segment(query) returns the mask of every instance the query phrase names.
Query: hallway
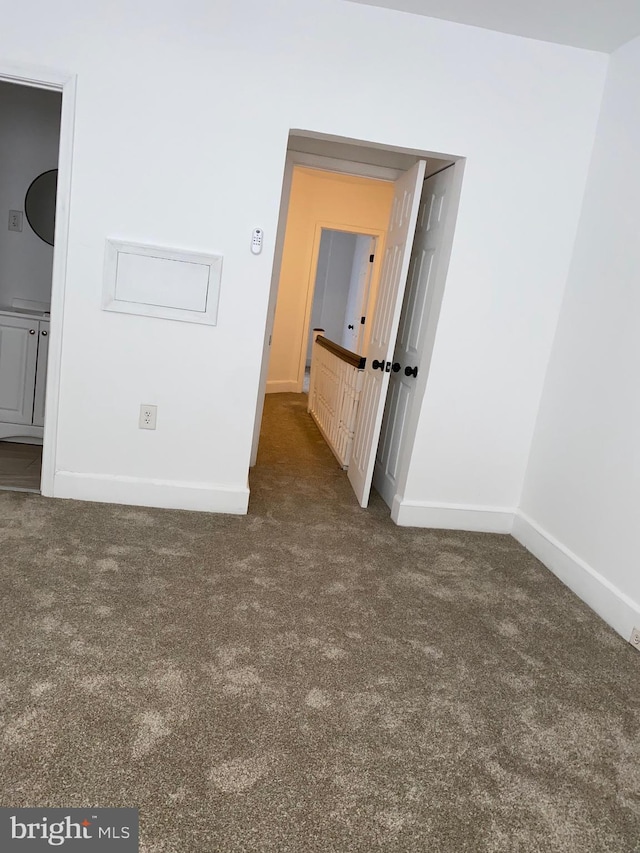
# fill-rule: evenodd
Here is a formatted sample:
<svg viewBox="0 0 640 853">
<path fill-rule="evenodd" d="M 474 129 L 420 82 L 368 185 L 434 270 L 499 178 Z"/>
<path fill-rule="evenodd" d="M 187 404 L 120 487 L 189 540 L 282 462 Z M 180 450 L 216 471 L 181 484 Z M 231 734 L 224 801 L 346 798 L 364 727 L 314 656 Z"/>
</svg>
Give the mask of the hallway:
<svg viewBox="0 0 640 853">
<path fill-rule="evenodd" d="M 251 495 L 249 513 L 260 512 L 276 513 L 285 520 L 299 520 L 302 505 L 312 518 L 316 512 L 325 524 L 333 518 L 348 520 L 349 525 L 371 524 L 373 518 L 381 520 L 389 516 L 389 510 L 374 490 L 368 515 L 360 508 L 345 473 L 338 465 L 337 461 L 306 410 L 308 398 L 306 394 L 281 393 L 266 395 L 257 463 L 250 476 Z"/>
</svg>

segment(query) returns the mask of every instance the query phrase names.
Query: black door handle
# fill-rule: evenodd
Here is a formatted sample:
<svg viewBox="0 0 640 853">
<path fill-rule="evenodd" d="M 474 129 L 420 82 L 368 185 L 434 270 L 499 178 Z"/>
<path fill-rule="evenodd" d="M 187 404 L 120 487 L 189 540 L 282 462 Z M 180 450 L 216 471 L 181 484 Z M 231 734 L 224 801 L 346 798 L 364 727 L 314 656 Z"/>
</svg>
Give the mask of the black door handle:
<svg viewBox="0 0 640 853">
<path fill-rule="evenodd" d="M 379 361 L 375 358 L 372 362 L 372 368 L 375 370 L 380 369 L 383 373 L 385 365 L 384 361 Z"/>
<path fill-rule="evenodd" d="M 348 324 L 348 328 L 349 330 L 353 330 L 354 329 L 354 325 L 352 324 Z"/>
<path fill-rule="evenodd" d="M 401 366 L 399 362 L 394 362 L 392 366 L 392 369 L 394 373 L 400 372 Z"/>
<path fill-rule="evenodd" d="M 407 377 L 412 376 L 416 379 L 418 372 L 418 367 L 416 366 L 412 368 L 408 366 L 407 365 L 404 372 Z"/>
</svg>

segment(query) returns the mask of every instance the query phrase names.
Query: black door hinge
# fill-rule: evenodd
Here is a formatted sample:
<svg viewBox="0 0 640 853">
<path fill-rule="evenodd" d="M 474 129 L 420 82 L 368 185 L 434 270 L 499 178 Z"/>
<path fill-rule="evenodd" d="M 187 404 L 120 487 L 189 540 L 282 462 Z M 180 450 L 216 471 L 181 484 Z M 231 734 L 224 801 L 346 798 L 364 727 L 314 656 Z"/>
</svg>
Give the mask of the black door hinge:
<svg viewBox="0 0 640 853">
<path fill-rule="evenodd" d="M 374 262 L 375 255 L 373 254 L 371 254 L 369 258 L 369 262 L 372 263 Z"/>
<path fill-rule="evenodd" d="M 360 322 L 363 326 L 365 323 L 366 317 L 364 316 L 362 316 Z"/>
</svg>

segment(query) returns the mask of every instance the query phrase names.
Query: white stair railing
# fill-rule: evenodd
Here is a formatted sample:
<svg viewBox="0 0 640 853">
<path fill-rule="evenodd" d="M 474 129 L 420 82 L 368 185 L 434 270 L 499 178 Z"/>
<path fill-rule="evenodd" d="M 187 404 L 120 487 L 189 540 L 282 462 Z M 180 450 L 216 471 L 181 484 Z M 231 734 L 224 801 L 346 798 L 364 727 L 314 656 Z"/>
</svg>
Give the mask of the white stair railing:
<svg viewBox="0 0 640 853">
<path fill-rule="evenodd" d="M 314 330 L 310 378 L 308 409 L 320 431 L 342 467 L 346 470 L 349 466 L 359 399 L 362 387 L 365 359 L 323 337 L 322 330 Z"/>
</svg>

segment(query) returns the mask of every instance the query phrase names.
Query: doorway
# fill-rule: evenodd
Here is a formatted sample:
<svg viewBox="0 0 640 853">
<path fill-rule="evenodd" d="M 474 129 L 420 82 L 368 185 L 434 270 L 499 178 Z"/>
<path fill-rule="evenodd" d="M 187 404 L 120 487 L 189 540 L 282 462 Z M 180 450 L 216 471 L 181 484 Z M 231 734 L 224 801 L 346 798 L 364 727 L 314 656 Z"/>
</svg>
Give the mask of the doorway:
<svg viewBox="0 0 640 853">
<path fill-rule="evenodd" d="M 365 347 L 365 329 L 375 261 L 377 238 L 372 235 L 321 227 L 309 327 L 307 331 L 307 347 L 305 363 L 305 376 L 302 391 L 308 393 L 313 348 L 314 332 L 321 329 L 325 337 L 353 353 L 363 356 Z"/>
<path fill-rule="evenodd" d="M 375 236 L 325 228 L 321 228 L 320 241 L 314 287 L 311 315 L 311 330 L 322 328 L 326 337 L 347 349 L 360 355 L 364 355 L 364 329 L 366 322 L 367 305 L 369 300 L 377 240 Z M 312 334 L 308 334 L 308 342 L 306 363 L 309 368 L 311 360 Z"/>
<path fill-rule="evenodd" d="M 367 506 L 379 442 L 390 372 L 400 370 L 401 365 L 395 361 L 394 351 L 402 310 L 404 327 L 417 328 L 424 365 L 419 372 L 416 364 L 410 368 L 414 379 L 420 374 L 420 383 L 414 383 L 411 406 L 395 407 L 395 416 L 407 422 L 398 433 L 402 438 L 394 444 L 396 483 L 401 484 L 402 473 L 407 471 L 415 437 L 414 423 L 420 410 L 450 254 L 464 167 L 464 159 L 429 154 L 403 149 L 394 149 L 311 134 L 303 134 L 304 147 L 312 143 L 313 168 L 323 168 L 323 151 L 327 155 L 325 169 L 335 168 L 336 158 L 329 155 L 341 153 L 344 158 L 341 164 L 346 174 L 371 174 L 372 168 L 387 169 L 383 179 L 379 172 L 376 177 L 386 181 L 391 195 L 392 206 L 385 238 L 380 244 L 381 277 L 368 309 L 368 334 L 363 350 L 366 362 L 358 368 L 362 371 L 361 394 L 358 404 L 353 449 L 347 473 L 361 506 Z M 434 274 L 421 279 L 428 296 L 403 300 L 410 267 L 419 268 L 412 259 L 412 248 L 418 220 L 432 222 L 435 203 L 426 190 L 423 198 L 423 182 L 452 166 L 445 181 L 447 189 L 438 202 L 444 225 L 429 265 Z M 265 356 L 267 360 L 282 256 L 283 221 L 288 222 L 287 174 L 285 170 L 268 328 L 269 341 L 265 340 Z M 418 322 L 406 317 L 407 311 L 422 312 Z M 258 402 L 256 424 L 258 430 L 263 400 L 261 394 Z M 390 431 L 389 414 L 385 422 L 386 434 Z M 308 339 L 305 339 L 305 361 L 308 355 Z M 254 460 L 258 441 L 254 445 Z"/>
<path fill-rule="evenodd" d="M 322 275 L 316 289 L 318 267 L 322 268 L 327 250 L 334 250 L 335 268 L 340 267 L 337 255 L 345 257 L 344 266 L 349 264 L 348 254 L 353 242 L 349 235 L 367 235 L 383 243 L 392 203 L 393 187 L 388 181 L 342 174 L 294 164 L 275 306 L 268 360 L 267 393 L 302 392 L 311 329 L 318 324 L 312 321 L 314 294 L 323 290 Z M 371 273 L 371 290 L 375 291 L 380 272 L 380 259 L 375 255 Z M 336 328 L 335 333 L 341 340 L 343 330 Z M 364 333 L 366 346 L 367 327 L 365 323 Z M 341 232 L 330 234 L 322 239 L 325 232 Z M 343 301 L 342 312 L 347 309 Z"/>
<path fill-rule="evenodd" d="M 30 75 L 29 70 L 0 65 L 0 207 L 6 224 L 0 229 L 0 489 L 53 494 L 62 323 L 70 185 L 72 134 L 76 79 L 65 74 Z"/>
</svg>

